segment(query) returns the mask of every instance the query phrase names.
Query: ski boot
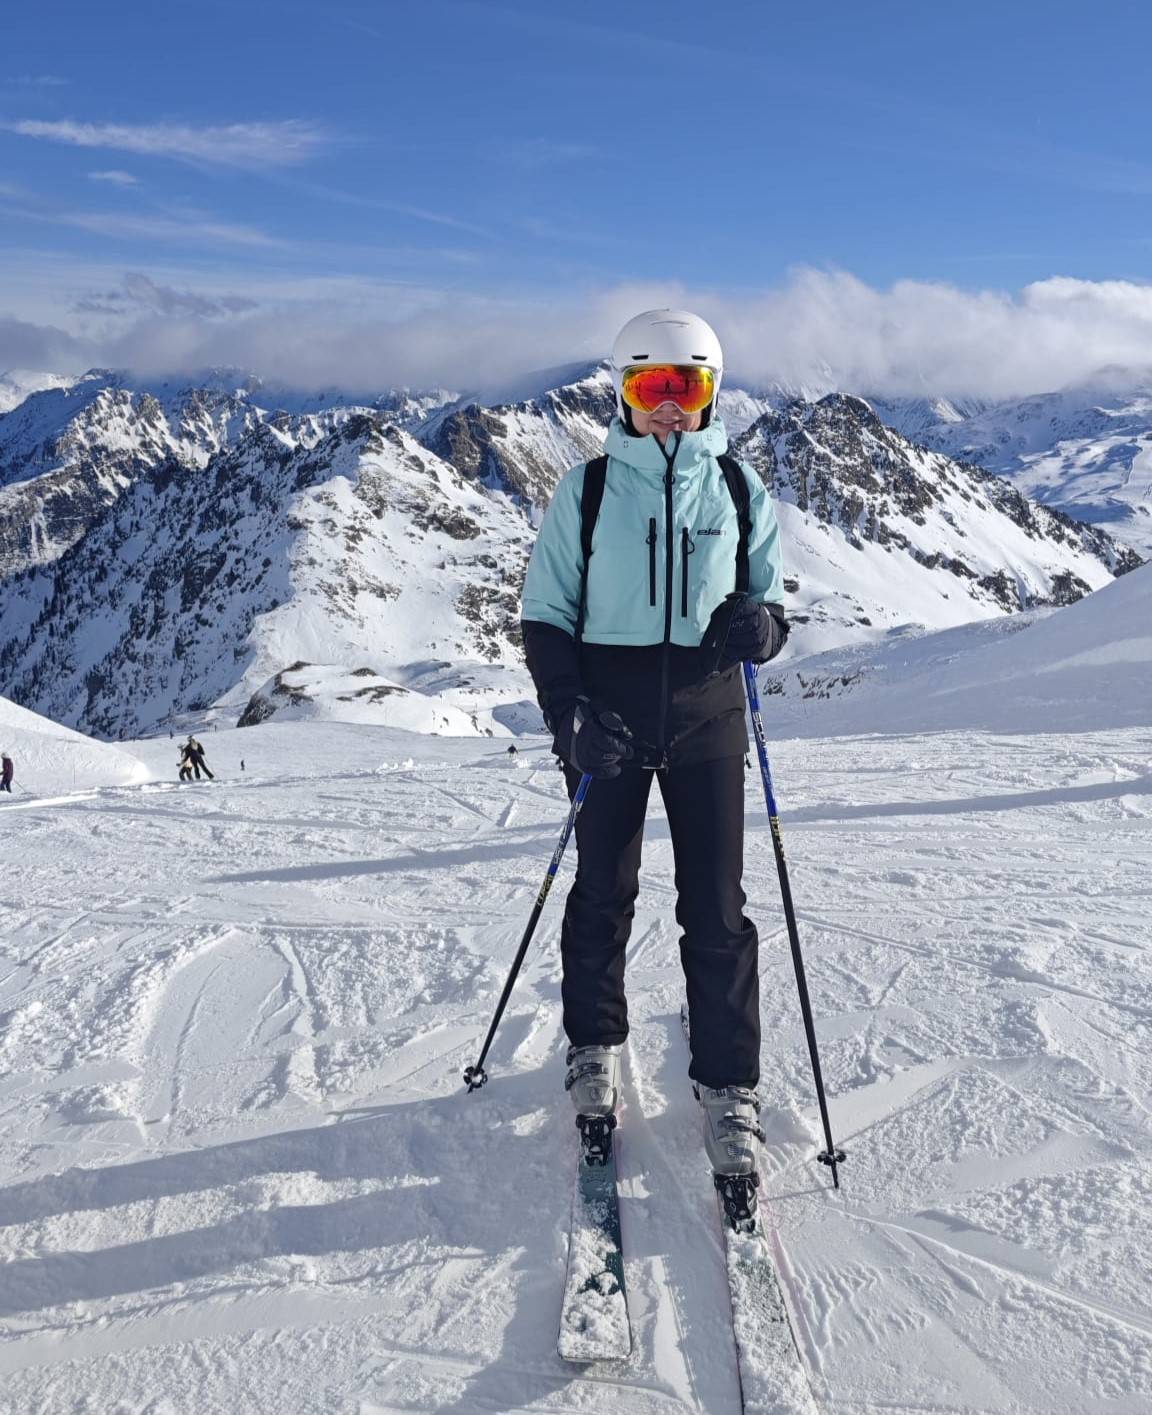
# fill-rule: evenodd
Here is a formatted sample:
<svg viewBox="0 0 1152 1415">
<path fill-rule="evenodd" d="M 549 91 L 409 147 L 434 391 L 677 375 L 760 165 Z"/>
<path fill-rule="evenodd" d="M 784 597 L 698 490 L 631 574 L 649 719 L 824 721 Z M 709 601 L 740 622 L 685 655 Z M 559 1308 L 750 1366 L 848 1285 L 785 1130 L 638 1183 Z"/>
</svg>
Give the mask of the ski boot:
<svg viewBox="0 0 1152 1415">
<path fill-rule="evenodd" d="M 753 1088 L 738 1086 L 714 1088 L 696 1084 L 693 1090 L 703 1110 L 705 1147 L 713 1169 L 715 1186 L 719 1194 L 727 1222 L 737 1231 L 750 1233 L 756 1230 L 759 1179 L 756 1145 L 766 1139 L 759 1123 L 760 1102 Z"/>
<path fill-rule="evenodd" d="M 619 1064 L 622 1045 L 570 1046 L 566 1059 L 568 1067 L 565 1083 L 577 1111 L 576 1122 L 581 1134 L 583 1158 L 587 1164 L 601 1166 L 606 1164 L 611 1151 L 611 1133 L 616 1125 L 615 1109 L 619 1098 Z"/>
</svg>

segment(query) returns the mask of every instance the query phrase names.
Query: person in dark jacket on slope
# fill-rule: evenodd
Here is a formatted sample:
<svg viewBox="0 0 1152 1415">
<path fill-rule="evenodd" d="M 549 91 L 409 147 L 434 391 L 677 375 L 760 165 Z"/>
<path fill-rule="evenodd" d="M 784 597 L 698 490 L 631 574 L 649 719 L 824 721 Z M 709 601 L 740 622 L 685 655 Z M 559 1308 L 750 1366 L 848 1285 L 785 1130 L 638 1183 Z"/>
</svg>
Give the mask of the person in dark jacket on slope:
<svg viewBox="0 0 1152 1415">
<path fill-rule="evenodd" d="M 703 1111 L 706 1150 L 717 1175 L 755 1174 L 760 1038 L 757 932 L 742 910 L 744 756 L 747 748 L 741 661 L 767 662 L 787 638 L 777 521 L 765 487 L 747 466 L 728 467 L 746 480 L 747 522 L 742 532 L 736 501 L 721 462 L 729 444 L 715 405 L 724 362 L 716 334 L 702 319 L 685 311 L 657 310 L 631 320 L 616 339 L 611 360 L 618 412 L 606 436 L 607 465 L 587 559 L 581 537 L 590 511 L 583 491 L 589 463 L 572 468 L 559 483 L 539 530 L 523 588 L 522 625 L 527 662 L 572 795 L 584 771 L 596 778 L 576 823 L 578 862 L 562 925 L 563 1019 L 569 1042 L 567 1084 L 579 1116 L 612 1116 L 619 1096 L 619 1055 L 628 1031 L 623 965 L 636 899 L 646 805 L 654 776 L 660 785 L 674 850 L 680 947 L 691 1021 L 691 1076 Z"/>
<path fill-rule="evenodd" d="M 190 735 L 185 748 L 185 754 L 195 774 L 196 781 L 200 779 L 201 771 L 210 779 L 214 779 L 214 775 L 207 767 L 205 759 L 203 746 L 194 737 Z"/>
<path fill-rule="evenodd" d="M 0 789 L 12 795 L 12 783 L 14 775 L 14 764 L 12 758 L 5 752 L 0 758 Z"/>
</svg>

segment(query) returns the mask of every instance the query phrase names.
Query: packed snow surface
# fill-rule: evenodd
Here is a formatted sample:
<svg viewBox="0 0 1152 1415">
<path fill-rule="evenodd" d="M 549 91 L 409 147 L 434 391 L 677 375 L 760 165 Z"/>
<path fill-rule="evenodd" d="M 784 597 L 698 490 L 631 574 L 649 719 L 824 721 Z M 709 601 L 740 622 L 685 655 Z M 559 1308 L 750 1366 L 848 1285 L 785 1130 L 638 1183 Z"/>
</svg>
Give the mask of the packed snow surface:
<svg viewBox="0 0 1152 1415">
<path fill-rule="evenodd" d="M 489 1085 L 467 1096 L 460 1075 L 476 1055 L 564 818 L 567 801 L 541 738 L 502 761 L 502 744 L 341 722 L 272 723 L 200 735 L 217 781 L 177 785 L 169 739 L 131 744 L 159 779 L 82 791 L 54 805 L 0 804 L 4 849 L 0 1013 L 0 1410 L 15 1412 L 697 1412 L 730 1415 L 740 1408 L 722 1241 L 686 1068 L 670 839 L 654 805 L 629 956 L 631 1021 L 618 1149 L 634 1355 L 587 1369 L 555 1355 L 577 1137 L 564 1091 L 557 934 L 568 858 L 488 1061 Z M 1152 816 L 1152 733 L 1146 725 L 1047 731 L 1042 723 L 842 735 L 792 734 L 793 703 L 767 699 L 774 772 L 836 1137 L 848 1153 L 838 1194 L 829 1188 L 758 779 L 747 777 L 747 888 L 762 947 L 764 1189 L 778 1232 L 783 1285 L 821 1409 L 855 1415 L 920 1412 L 1146 1412 L 1152 1405 L 1152 945 L 1148 917 Z"/>
<path fill-rule="evenodd" d="M 787 698 L 838 697 L 839 706 L 823 705 L 814 713 L 789 707 L 792 730 L 821 735 L 833 729 L 877 731 L 976 728 L 1001 732 L 1076 731 L 1146 725 L 1152 722 L 1152 566 L 1145 565 L 1063 609 L 969 624 L 947 632 L 927 633 L 907 624 L 876 643 L 817 654 L 767 672 L 769 692 L 778 687 Z"/>
</svg>

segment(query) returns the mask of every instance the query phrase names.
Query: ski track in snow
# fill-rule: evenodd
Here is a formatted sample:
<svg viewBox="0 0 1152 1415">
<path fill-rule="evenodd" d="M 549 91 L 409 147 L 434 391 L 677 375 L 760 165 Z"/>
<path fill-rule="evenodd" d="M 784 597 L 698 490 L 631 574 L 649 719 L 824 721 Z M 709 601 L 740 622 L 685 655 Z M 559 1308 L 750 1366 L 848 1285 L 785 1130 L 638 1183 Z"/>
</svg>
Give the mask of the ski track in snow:
<svg viewBox="0 0 1152 1415">
<path fill-rule="evenodd" d="M 304 724 L 211 735 L 215 783 L 108 787 L 0 809 L 6 849 L 0 965 L 0 1412 L 516 1411 L 735 1412 L 739 1407 L 723 1254 L 678 1018 L 682 994 L 669 836 L 655 796 L 629 959 L 630 1036 L 618 1158 L 635 1353 L 626 1363 L 570 1369 L 554 1355 L 576 1139 L 563 1081 L 558 924 L 573 861 L 567 858 L 488 1061 L 489 1086 L 468 1097 L 460 1073 L 475 1058 L 564 816 L 563 782 L 546 759 L 503 761 L 477 743 Z M 776 1219 L 786 1288 L 822 1408 L 852 1415 L 1143 1412 L 1152 1407 L 1152 961 L 1150 736 L 1136 729 L 1074 736 L 943 734 L 783 741 L 772 754 L 835 1134 L 849 1152 L 838 1194 L 813 1156 L 822 1145 L 758 778 L 748 776 L 748 911 L 761 927 L 765 1186 Z M 168 740 L 129 748 L 167 771 Z M 377 762 L 385 739 L 400 769 Z"/>
</svg>

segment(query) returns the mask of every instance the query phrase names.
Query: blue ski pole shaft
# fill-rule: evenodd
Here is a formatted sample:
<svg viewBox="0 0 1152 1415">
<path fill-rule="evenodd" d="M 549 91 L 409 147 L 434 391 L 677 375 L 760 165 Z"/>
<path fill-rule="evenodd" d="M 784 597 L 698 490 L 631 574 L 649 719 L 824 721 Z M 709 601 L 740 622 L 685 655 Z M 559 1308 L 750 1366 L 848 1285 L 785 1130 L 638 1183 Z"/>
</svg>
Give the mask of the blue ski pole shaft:
<svg viewBox="0 0 1152 1415">
<path fill-rule="evenodd" d="M 771 773 L 754 666 L 749 662 L 743 662 L 743 669 L 750 713 L 752 720 L 791 951 L 800 1003 L 827 1149 L 817 1159 L 829 1166 L 834 1187 L 839 1188 L 837 1165 L 845 1159 L 844 1152 L 836 1147 L 833 1141 L 803 958 L 799 938 Z"/>
<path fill-rule="evenodd" d="M 582 777 L 572 798 L 569 812 L 511 968 L 477 1062 L 464 1071 L 464 1080 L 470 1092 L 482 1086 L 488 1079 L 484 1067 L 485 1060 L 527 952 L 528 947 L 547 899 L 580 810 L 593 777 L 586 772 Z"/>
</svg>

